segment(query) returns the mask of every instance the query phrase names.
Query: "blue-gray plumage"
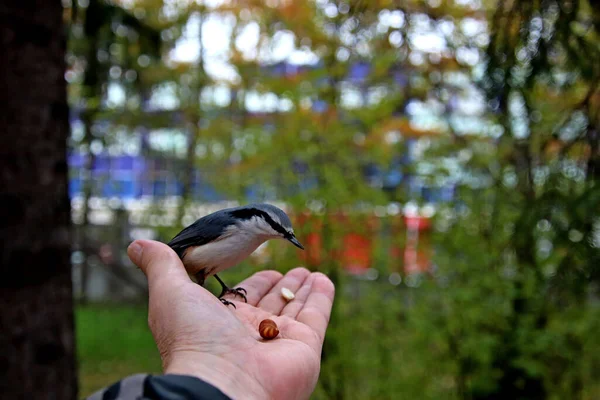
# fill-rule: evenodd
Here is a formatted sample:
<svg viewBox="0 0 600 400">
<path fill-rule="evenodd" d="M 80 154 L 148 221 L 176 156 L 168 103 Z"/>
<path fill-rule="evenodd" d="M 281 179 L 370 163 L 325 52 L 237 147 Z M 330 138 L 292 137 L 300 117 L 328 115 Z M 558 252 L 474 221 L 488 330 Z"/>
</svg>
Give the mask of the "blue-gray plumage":
<svg viewBox="0 0 600 400">
<path fill-rule="evenodd" d="M 187 271 L 194 276 L 199 284 L 203 285 L 206 278 L 213 275 L 224 288 L 219 297 L 224 304 L 233 304 L 220 297 L 227 293 L 234 293 L 246 299 L 243 288 L 229 289 L 216 274 L 239 263 L 253 252 L 259 246 L 266 241 L 272 239 L 286 239 L 301 249 L 303 248 L 296 238 L 289 218 L 284 211 L 272 205 L 261 203 L 225 209 L 206 215 L 184 229 L 167 244 L 180 256 Z"/>
</svg>

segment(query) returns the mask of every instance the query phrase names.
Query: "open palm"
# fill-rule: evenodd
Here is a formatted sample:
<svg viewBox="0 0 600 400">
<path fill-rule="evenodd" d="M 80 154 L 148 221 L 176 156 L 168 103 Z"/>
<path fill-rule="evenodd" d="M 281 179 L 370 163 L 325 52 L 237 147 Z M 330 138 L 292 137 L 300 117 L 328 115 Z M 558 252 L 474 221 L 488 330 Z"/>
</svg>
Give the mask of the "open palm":
<svg viewBox="0 0 600 400">
<path fill-rule="evenodd" d="M 238 285 L 247 290 L 248 304 L 228 294 L 228 300 L 233 301 L 237 308 L 224 306 L 214 295 L 191 281 L 176 254 L 166 244 L 150 241 L 137 241 L 144 249 L 139 253 L 130 247 L 130 258 L 147 274 L 150 290 L 149 324 L 162 357 L 165 372 L 194 375 L 211 383 L 233 398 L 288 399 L 307 399 L 314 389 L 319 375 L 321 351 L 334 296 L 334 287 L 330 280 L 322 273 L 311 273 L 303 268 L 294 269 L 284 276 L 274 271 L 260 271 Z M 263 340 L 258 333 L 258 324 L 268 317 L 277 323 L 280 333 L 274 340 Z M 289 288 L 297 297 L 288 303 L 281 295 L 281 287 Z"/>
</svg>

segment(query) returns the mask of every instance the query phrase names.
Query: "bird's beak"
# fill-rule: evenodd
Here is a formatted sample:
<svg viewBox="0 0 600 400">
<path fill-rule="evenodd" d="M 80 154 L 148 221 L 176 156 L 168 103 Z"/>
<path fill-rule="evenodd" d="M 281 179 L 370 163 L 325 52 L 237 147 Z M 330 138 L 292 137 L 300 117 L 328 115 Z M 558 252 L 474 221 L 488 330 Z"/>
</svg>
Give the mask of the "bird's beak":
<svg viewBox="0 0 600 400">
<path fill-rule="evenodd" d="M 292 236 L 288 238 L 289 241 L 297 247 L 303 250 L 304 250 L 304 248 L 301 243 L 297 240 L 295 236 Z"/>
</svg>

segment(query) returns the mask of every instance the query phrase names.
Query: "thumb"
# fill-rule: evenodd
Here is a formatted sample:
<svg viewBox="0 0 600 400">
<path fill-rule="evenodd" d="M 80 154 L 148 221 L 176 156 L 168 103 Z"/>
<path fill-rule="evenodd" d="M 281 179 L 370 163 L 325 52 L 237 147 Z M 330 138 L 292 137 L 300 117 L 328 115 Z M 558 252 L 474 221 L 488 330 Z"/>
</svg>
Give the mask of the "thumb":
<svg viewBox="0 0 600 400">
<path fill-rule="evenodd" d="M 132 262 L 140 268 L 147 277 L 149 285 L 155 284 L 165 279 L 171 283 L 180 283 L 186 281 L 191 281 L 181 261 L 175 252 L 168 246 L 160 242 L 149 240 L 135 240 L 128 248 L 128 255 Z"/>
</svg>

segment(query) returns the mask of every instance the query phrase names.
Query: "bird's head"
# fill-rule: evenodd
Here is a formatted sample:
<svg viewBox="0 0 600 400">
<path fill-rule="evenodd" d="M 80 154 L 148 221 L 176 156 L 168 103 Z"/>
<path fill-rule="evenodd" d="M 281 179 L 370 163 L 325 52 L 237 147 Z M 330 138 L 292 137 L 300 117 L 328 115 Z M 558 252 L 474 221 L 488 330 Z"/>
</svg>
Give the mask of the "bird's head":
<svg viewBox="0 0 600 400">
<path fill-rule="evenodd" d="M 230 210 L 230 213 L 238 222 L 237 224 L 239 228 L 260 236 L 270 239 L 275 238 L 282 238 L 290 242 L 300 249 L 304 249 L 296 237 L 289 217 L 284 211 L 277 207 L 269 204 L 262 203 L 260 204 L 252 204 Z"/>
</svg>

